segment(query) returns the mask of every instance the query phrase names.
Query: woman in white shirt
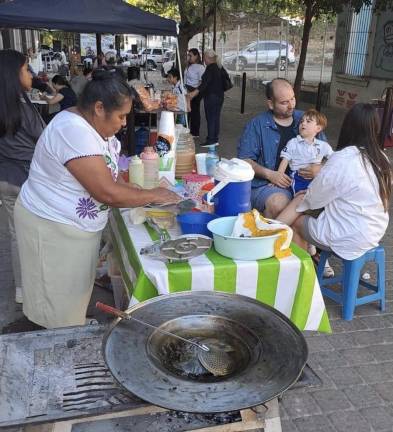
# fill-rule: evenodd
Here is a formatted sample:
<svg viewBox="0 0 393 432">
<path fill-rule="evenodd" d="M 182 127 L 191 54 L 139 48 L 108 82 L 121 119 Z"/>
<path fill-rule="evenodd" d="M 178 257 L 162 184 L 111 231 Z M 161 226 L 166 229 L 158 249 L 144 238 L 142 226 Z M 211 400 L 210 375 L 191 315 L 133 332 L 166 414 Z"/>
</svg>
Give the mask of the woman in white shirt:
<svg viewBox="0 0 393 432">
<path fill-rule="evenodd" d="M 354 260 L 378 245 L 386 230 L 389 219 L 388 209 L 392 186 L 392 178 L 391 165 L 379 145 L 378 138 L 380 125 L 378 116 L 372 105 L 362 103 L 354 106 L 346 115 L 341 130 L 336 151 L 329 159 L 311 183 L 306 193 L 297 195 L 290 204 L 276 219 L 293 226 L 294 230 L 294 241 L 305 249 L 308 241 L 323 250 L 332 250 L 343 259 Z M 301 214 L 306 210 L 324 209 L 317 218 Z"/>
<path fill-rule="evenodd" d="M 132 107 L 133 92 L 126 83 L 109 71 L 96 70 L 79 98 L 77 106 L 61 112 L 50 123 L 39 138 L 31 165 L 28 179 L 23 185 L 15 206 L 14 217 L 22 271 L 23 293 L 23 311 L 29 320 L 43 327 L 50 328 L 84 324 L 86 311 L 93 287 L 101 234 L 107 222 L 109 207 L 135 207 L 153 203 L 177 201 L 177 195 L 163 188 L 144 190 L 125 183 L 118 174 L 118 161 L 120 144 L 114 135 L 126 124 L 126 117 Z"/>
<path fill-rule="evenodd" d="M 202 76 L 205 71 L 205 68 L 202 63 L 201 57 L 199 52 L 197 48 L 193 48 L 188 51 L 187 59 L 188 57 L 188 65 L 185 70 L 184 77 L 184 83 L 189 93 L 194 90 L 200 85 L 202 80 Z M 198 95 L 191 100 L 191 110 L 189 114 L 190 132 L 195 137 L 199 137 L 200 123 L 200 107 L 201 97 L 202 96 Z"/>
</svg>

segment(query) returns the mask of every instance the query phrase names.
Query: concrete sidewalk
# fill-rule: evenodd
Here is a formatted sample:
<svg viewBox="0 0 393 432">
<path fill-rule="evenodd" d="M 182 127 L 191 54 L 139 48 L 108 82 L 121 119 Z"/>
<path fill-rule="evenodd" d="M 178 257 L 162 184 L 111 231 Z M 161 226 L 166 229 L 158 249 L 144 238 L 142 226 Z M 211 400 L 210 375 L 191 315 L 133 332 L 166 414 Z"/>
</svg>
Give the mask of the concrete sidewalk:
<svg viewBox="0 0 393 432">
<path fill-rule="evenodd" d="M 383 241 L 386 252 L 386 289 L 387 305 L 385 313 L 381 313 L 375 304 L 357 307 L 355 317 L 351 322 L 342 321 L 340 307 L 327 300 L 327 308 L 333 331 L 332 335 L 310 333 L 306 334 L 310 353 L 309 363 L 323 381 L 322 387 L 297 389 L 286 393 L 280 405 L 283 432 L 342 432 L 352 430 L 356 432 L 384 432 L 393 431 L 393 244 L 393 231 L 391 223 Z M 222 118 L 222 129 L 219 152 L 221 156 L 232 157 L 236 155 L 237 140 L 246 122 L 264 109 L 265 103 L 262 93 L 254 90 L 247 90 L 245 114 L 240 114 L 240 90 L 235 88 L 226 94 Z M 0 328 L 22 316 L 21 307 L 14 303 L 13 283 L 9 250 L 9 236 L 3 209 L 0 206 Z M 328 108 L 324 110 L 328 118 L 327 134 L 331 144 L 335 147 L 344 112 Z M 201 138 L 204 138 L 205 125 L 203 125 Z M 393 152 L 389 151 L 388 155 L 392 158 Z"/>
</svg>

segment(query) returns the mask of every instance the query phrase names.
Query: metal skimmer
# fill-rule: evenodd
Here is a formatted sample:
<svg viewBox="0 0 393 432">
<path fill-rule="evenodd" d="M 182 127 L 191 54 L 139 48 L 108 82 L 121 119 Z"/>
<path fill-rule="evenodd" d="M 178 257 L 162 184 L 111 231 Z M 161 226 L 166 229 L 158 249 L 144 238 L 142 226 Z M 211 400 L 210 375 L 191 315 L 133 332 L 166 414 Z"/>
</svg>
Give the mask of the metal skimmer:
<svg viewBox="0 0 393 432">
<path fill-rule="evenodd" d="M 236 363 L 232 357 L 228 353 L 235 350 L 230 346 L 219 342 L 219 341 L 208 339 L 202 340 L 203 344 L 209 346 L 209 351 L 204 351 L 200 350 L 198 353 L 198 359 L 204 368 L 208 371 L 215 376 L 225 376 L 230 374 L 235 371 L 236 367 Z"/>
<path fill-rule="evenodd" d="M 104 312 L 114 315 L 123 319 L 134 321 L 146 326 L 153 328 L 157 331 L 164 334 L 175 338 L 192 345 L 198 348 L 198 359 L 204 368 L 209 372 L 215 376 L 224 376 L 232 373 L 235 369 L 235 364 L 228 352 L 233 351 L 233 348 L 216 340 L 208 339 L 203 340 L 204 343 L 198 343 L 162 329 L 144 321 L 133 317 L 123 311 L 100 302 L 96 302 L 96 307 Z M 206 345 L 207 342 L 210 345 Z"/>
</svg>

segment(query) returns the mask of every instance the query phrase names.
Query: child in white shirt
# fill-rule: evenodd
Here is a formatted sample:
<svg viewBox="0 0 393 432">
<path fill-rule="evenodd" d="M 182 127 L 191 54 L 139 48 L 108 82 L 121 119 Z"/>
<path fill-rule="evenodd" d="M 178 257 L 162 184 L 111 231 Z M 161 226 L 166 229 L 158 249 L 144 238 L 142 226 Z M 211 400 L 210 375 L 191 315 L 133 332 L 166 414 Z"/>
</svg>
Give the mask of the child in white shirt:
<svg viewBox="0 0 393 432">
<path fill-rule="evenodd" d="M 172 86 L 172 93 L 177 96 L 177 108 L 179 111 L 188 112 L 190 111 L 189 100 L 187 96 L 187 90 L 185 86 L 181 84 L 180 77 L 180 73 L 178 69 L 172 68 L 167 75 L 167 80 Z M 177 120 L 185 126 L 185 114 L 179 114 Z"/>
<path fill-rule="evenodd" d="M 315 138 L 327 125 L 327 120 L 325 115 L 313 109 L 310 109 L 304 113 L 299 125 L 299 135 L 288 142 L 281 152 L 280 156 L 282 160 L 279 166 L 278 171 L 284 174 L 289 164 L 291 172 L 291 176 L 293 180 L 292 185 L 292 189 L 294 194 L 300 191 L 307 189 L 312 179 L 307 179 L 299 175 L 298 170 L 306 167 L 311 164 L 320 164 L 323 159 L 327 159 L 332 155 L 333 151 L 331 147 L 327 142 Z"/>
</svg>

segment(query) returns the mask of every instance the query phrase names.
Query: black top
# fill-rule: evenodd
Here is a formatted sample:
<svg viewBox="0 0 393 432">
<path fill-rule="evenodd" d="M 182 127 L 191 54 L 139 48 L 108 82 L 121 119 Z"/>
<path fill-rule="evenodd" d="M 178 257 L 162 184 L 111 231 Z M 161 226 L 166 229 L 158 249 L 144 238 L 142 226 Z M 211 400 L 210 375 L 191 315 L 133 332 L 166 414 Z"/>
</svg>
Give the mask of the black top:
<svg viewBox="0 0 393 432">
<path fill-rule="evenodd" d="M 62 94 L 64 97 L 59 103 L 60 107 L 60 111 L 64 110 L 71 107 L 75 106 L 77 102 L 77 97 L 75 93 L 72 89 L 68 87 L 63 87 L 65 88 L 60 89 L 58 93 Z"/>
<path fill-rule="evenodd" d="M 296 135 L 293 129 L 293 121 L 292 124 L 288 126 L 282 126 L 277 123 L 276 124 L 278 130 L 280 134 L 280 141 L 277 154 L 276 167 L 275 169 L 277 170 L 281 160 L 280 156 L 281 152 L 286 145 L 291 139 L 296 137 Z"/>
<path fill-rule="evenodd" d="M 216 63 L 208 64 L 202 76 L 201 83 L 198 89 L 201 95 L 204 97 L 207 95 L 214 94 L 222 98 L 224 95 L 222 76 L 221 70 Z"/>
<path fill-rule="evenodd" d="M 0 180 L 17 186 L 21 186 L 27 178 L 30 165 L 33 155 L 36 143 L 44 128 L 45 124 L 38 112 L 30 101 L 27 99 L 22 101 L 21 108 L 21 124 L 15 135 L 8 134 L 0 138 Z"/>
</svg>

